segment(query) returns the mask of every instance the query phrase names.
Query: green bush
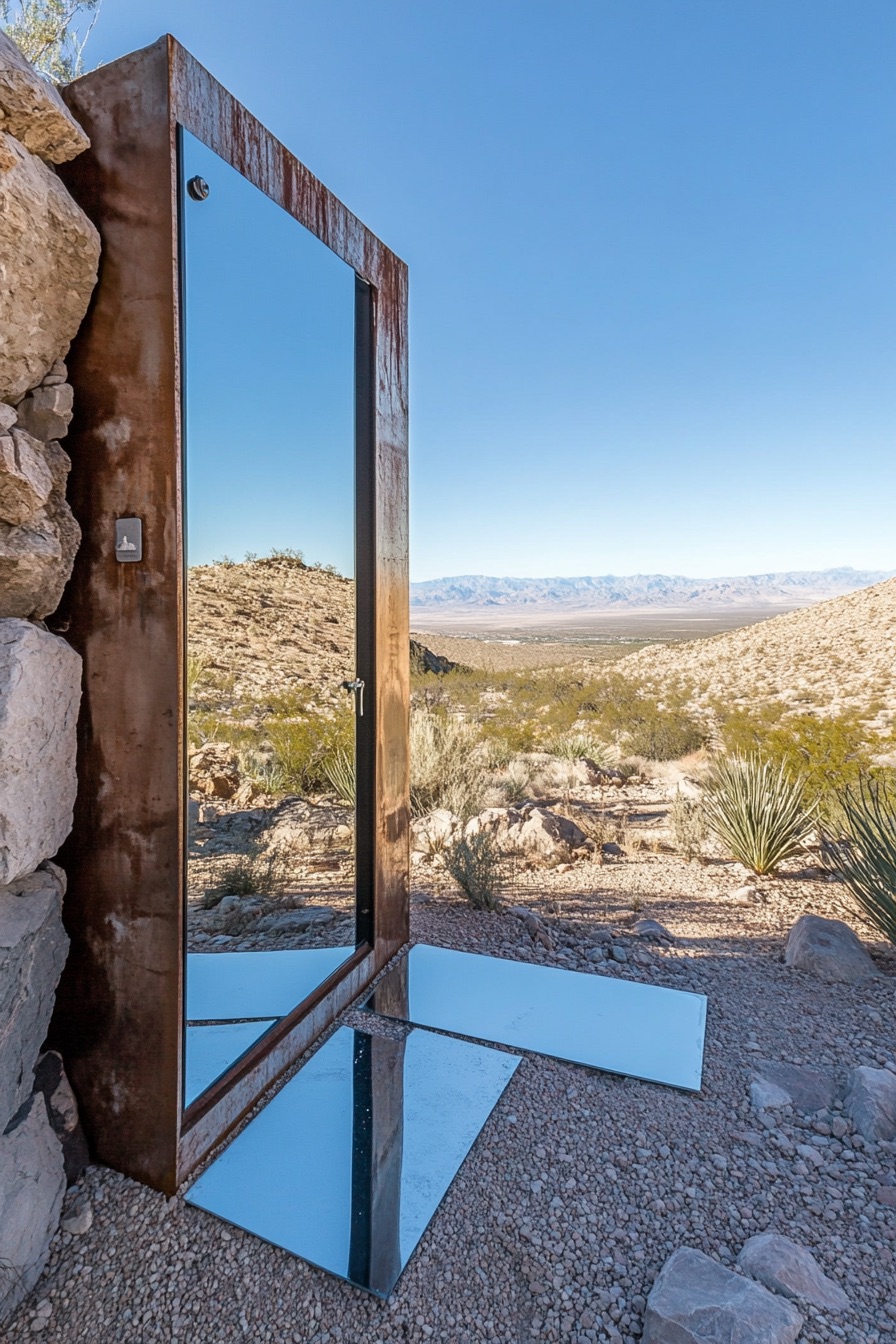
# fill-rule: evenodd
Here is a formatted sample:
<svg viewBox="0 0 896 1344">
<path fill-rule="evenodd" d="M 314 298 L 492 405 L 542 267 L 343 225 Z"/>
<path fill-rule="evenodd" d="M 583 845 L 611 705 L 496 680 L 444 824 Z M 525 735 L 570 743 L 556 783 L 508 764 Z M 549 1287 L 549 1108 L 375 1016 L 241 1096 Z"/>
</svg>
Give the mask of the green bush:
<svg viewBox="0 0 896 1344">
<path fill-rule="evenodd" d="M 277 777 L 282 781 L 284 789 L 304 794 L 325 792 L 334 787 L 332 772 L 340 757 L 353 761 L 355 717 L 349 706 L 334 714 L 310 712 L 300 719 L 272 718 L 265 723 L 265 732 L 273 750 Z"/>
<path fill-rule="evenodd" d="M 483 809 L 489 782 L 487 754 L 479 745 L 477 732 L 458 718 L 418 709 L 412 712 L 410 736 L 411 810 L 415 817 L 423 816 L 438 808 L 445 808 L 464 820 Z"/>
<path fill-rule="evenodd" d="M 784 767 L 752 755 L 722 758 L 716 765 L 707 783 L 704 800 L 704 809 L 707 826 L 728 848 L 735 858 L 758 875 L 772 873 L 785 860 L 797 852 L 814 825 L 812 809 L 807 803 L 802 779 L 790 777 Z"/>
<path fill-rule="evenodd" d="M 490 832 L 483 830 L 468 837 L 462 837 L 446 848 L 444 854 L 446 869 L 472 905 L 477 909 L 487 911 L 496 911 L 500 909 L 499 893 L 503 882 L 502 858 L 495 839 Z"/>
<path fill-rule="evenodd" d="M 825 865 L 843 880 L 870 921 L 890 942 L 896 944 L 896 795 L 879 781 L 867 777 L 861 779 L 857 789 L 847 789 L 840 797 L 844 831 L 837 841 L 826 840 L 823 846 Z"/>
</svg>

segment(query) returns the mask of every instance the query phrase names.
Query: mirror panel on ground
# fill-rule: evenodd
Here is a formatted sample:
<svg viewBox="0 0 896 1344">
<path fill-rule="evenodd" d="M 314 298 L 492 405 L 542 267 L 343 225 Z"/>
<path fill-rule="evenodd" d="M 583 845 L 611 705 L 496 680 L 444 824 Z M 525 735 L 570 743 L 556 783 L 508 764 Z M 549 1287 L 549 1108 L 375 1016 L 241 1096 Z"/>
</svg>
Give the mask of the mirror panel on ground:
<svg viewBox="0 0 896 1344">
<path fill-rule="evenodd" d="M 419 944 L 381 979 L 365 1006 L 374 1012 L 418 1025 L 530 1051 L 622 1075 L 694 1091 L 700 1090 L 707 1004 L 705 995 L 614 978 Z"/>
<path fill-rule="evenodd" d="M 188 753 L 189 757 L 185 1105 L 189 1103 L 342 964 L 356 946 L 354 805 L 356 694 L 344 688 L 355 672 L 355 601 L 354 272 L 299 223 L 191 134 L 181 132 L 184 311 Z"/>
<path fill-rule="evenodd" d="M 417 1029 L 392 1039 L 341 1026 L 195 1182 L 186 1200 L 377 1295 L 389 1295 L 474 1142 L 520 1063 L 518 1056 Z M 312 1143 L 296 1142 L 299 1135 L 314 1135 Z"/>
</svg>

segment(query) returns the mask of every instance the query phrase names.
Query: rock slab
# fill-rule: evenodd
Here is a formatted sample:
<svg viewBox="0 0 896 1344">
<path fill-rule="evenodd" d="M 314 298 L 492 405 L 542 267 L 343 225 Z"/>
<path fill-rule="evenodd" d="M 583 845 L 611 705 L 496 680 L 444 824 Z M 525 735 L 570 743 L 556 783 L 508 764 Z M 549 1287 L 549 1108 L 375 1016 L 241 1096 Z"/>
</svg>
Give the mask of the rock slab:
<svg viewBox="0 0 896 1344">
<path fill-rule="evenodd" d="M 15 44 L 4 32 L 0 31 L 0 129 L 15 137 L 31 152 L 52 163 L 60 163 L 71 159 L 89 147 L 90 140 L 72 116 L 54 85 L 42 78 L 26 59 Z"/>
<path fill-rule="evenodd" d="M 822 1310 L 837 1313 L 849 1308 L 849 1298 L 836 1282 L 825 1274 L 812 1254 L 805 1248 L 783 1235 L 771 1232 L 766 1232 L 752 1237 L 746 1242 L 737 1259 L 738 1267 L 771 1290 L 788 1298 L 802 1300 Z"/>
<path fill-rule="evenodd" d="M 29 1099 L 0 1138 L 0 1321 L 4 1320 L 29 1293 L 39 1277 L 47 1261 L 51 1240 L 58 1226 L 65 1190 L 62 1150 L 50 1124 L 43 1095 L 35 1093 Z"/>
<path fill-rule="evenodd" d="M 851 982 L 858 981 L 877 975 L 877 968 L 854 931 L 842 921 L 805 914 L 796 921 L 789 934 L 785 951 L 785 964 L 802 969 L 830 982 Z"/>
<path fill-rule="evenodd" d="M 760 1058 L 754 1065 L 754 1078 L 757 1083 L 773 1088 L 784 1094 L 784 1100 L 772 1102 L 765 1105 L 781 1105 L 790 1104 L 805 1115 L 812 1115 L 821 1110 L 828 1110 L 842 1097 L 843 1091 L 842 1085 L 832 1073 L 804 1065 L 794 1065 Z"/>
<path fill-rule="evenodd" d="M 0 1130 L 31 1094 L 34 1084 L 34 1068 L 47 1031 L 55 999 L 56 988 L 69 948 L 61 917 L 63 881 L 60 871 L 50 864 L 47 870 L 36 872 L 0 890 Z"/>
<path fill-rule="evenodd" d="M 49 1050 L 40 1056 L 34 1070 L 34 1090 L 44 1096 L 51 1125 L 62 1148 L 64 1167 L 67 1184 L 71 1186 L 77 1181 L 89 1163 L 89 1150 L 79 1117 L 76 1100 L 64 1069 L 62 1058 L 57 1051 Z"/>
<path fill-rule="evenodd" d="M 663 1266 L 648 1297 L 643 1336 L 643 1344 L 794 1344 L 803 1325 L 803 1317 L 790 1302 L 776 1296 L 752 1280 L 730 1271 L 698 1250 L 684 1247 L 676 1250 Z"/>
<path fill-rule="evenodd" d="M 45 859 L 55 854 L 71 829 L 76 787 L 76 727 L 81 687 L 81 658 L 64 640 L 23 619 L 0 620 L 0 887 L 33 872 Z"/>
<path fill-rule="evenodd" d="M 861 1066 L 852 1070 L 849 1076 L 845 1101 L 845 1111 L 865 1140 L 890 1142 L 896 1139 L 896 1075 L 886 1069 Z"/>
</svg>

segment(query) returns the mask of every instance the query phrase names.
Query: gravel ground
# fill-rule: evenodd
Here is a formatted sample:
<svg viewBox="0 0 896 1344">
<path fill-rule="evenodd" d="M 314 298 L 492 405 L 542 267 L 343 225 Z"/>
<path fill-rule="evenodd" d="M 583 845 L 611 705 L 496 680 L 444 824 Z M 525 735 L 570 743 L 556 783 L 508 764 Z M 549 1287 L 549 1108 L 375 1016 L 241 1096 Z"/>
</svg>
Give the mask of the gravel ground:
<svg viewBox="0 0 896 1344">
<path fill-rule="evenodd" d="M 413 939 L 696 990 L 709 997 L 704 1089 L 698 1097 L 533 1056 L 525 1057 L 386 1305 L 182 1203 L 170 1201 L 102 1168 L 90 1168 L 80 1186 L 95 1214 L 88 1232 L 57 1234 L 48 1271 L 7 1329 L 7 1344 L 20 1344 L 39 1332 L 46 1341 L 124 1344 L 175 1340 L 390 1344 L 394 1341 L 631 1341 L 639 1339 L 646 1296 L 663 1261 L 680 1245 L 697 1247 L 730 1266 L 747 1237 L 770 1228 L 806 1245 L 849 1295 L 852 1309 L 837 1318 L 808 1308 L 801 1341 L 845 1340 L 852 1344 L 896 1340 L 896 1209 L 889 1204 L 896 1181 L 896 1144 L 864 1142 L 836 1111 L 808 1119 L 789 1109 L 756 1114 L 749 1105 L 750 1064 L 756 1056 L 845 1070 L 860 1064 L 896 1068 L 892 1027 L 896 1002 L 896 953 L 871 946 L 883 977 L 857 985 L 829 985 L 782 965 L 784 934 L 803 910 L 841 917 L 847 909 L 841 887 L 796 876 L 759 882 L 756 898 L 733 897 L 746 875 L 733 864 L 690 865 L 663 853 L 636 853 L 611 865 L 577 865 L 565 872 L 527 876 L 514 896 L 543 915 L 555 946 L 537 948 L 517 916 L 475 913 L 437 886 L 419 886 L 413 901 Z M 635 918 L 659 919 L 676 938 L 671 947 L 645 943 L 631 933 Z M 607 928 L 626 961 L 601 961 Z M 871 942 L 870 931 L 849 911 L 850 922 Z"/>
</svg>

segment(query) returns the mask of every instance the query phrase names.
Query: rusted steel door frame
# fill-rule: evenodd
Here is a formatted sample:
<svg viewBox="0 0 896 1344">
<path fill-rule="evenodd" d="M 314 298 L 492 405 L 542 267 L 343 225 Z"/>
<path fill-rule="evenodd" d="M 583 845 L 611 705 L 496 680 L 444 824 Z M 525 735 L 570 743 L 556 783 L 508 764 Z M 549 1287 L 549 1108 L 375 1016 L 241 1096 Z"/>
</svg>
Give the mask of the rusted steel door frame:
<svg viewBox="0 0 896 1344">
<path fill-rule="evenodd" d="M 78 408 L 70 433 L 72 506 L 85 534 L 73 577 L 55 621 L 85 658 L 85 689 L 79 733 L 79 792 L 73 832 L 60 858 L 70 878 L 64 913 L 73 947 L 60 989 L 52 1034 L 65 1053 L 94 1153 L 103 1162 L 170 1194 L 408 939 L 407 271 L 405 265 L 170 36 L 68 85 L 63 96 L 92 139 L 92 149 L 60 170 L 70 190 L 100 230 L 103 244 L 98 291 L 68 360 Z M 356 272 L 356 338 L 359 552 L 371 598 L 359 616 L 358 653 L 375 691 L 363 720 L 371 788 L 357 820 L 376 838 L 370 855 L 359 855 L 359 949 L 326 982 L 186 1111 L 182 1107 L 187 769 L 186 764 L 184 509 L 177 127 L 190 131 L 308 228 Z M 114 519 L 130 515 L 144 520 L 144 562 L 119 565 L 113 555 Z"/>
</svg>

